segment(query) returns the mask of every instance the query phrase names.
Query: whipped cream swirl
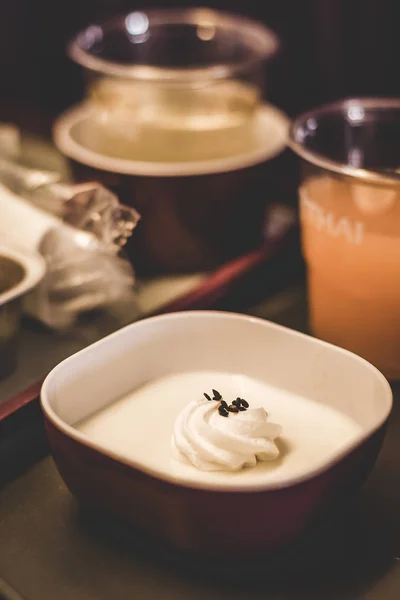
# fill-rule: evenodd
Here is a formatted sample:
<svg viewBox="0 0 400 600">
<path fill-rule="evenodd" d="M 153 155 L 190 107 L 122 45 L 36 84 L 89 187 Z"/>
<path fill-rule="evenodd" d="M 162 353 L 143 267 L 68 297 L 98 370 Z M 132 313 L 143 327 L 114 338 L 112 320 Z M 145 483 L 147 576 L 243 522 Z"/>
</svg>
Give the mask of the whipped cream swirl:
<svg viewBox="0 0 400 600">
<path fill-rule="evenodd" d="M 189 403 L 179 415 L 176 421 L 172 440 L 172 444 L 181 456 L 187 459 L 198 469 L 206 471 L 220 470 L 235 471 L 245 467 L 256 466 L 257 460 L 266 461 L 276 459 L 279 454 L 279 450 L 274 441 L 282 432 L 282 426 L 268 422 L 267 414 L 264 408 L 251 408 L 242 412 L 224 417 L 218 413 L 219 402 L 202 399 Z"/>
</svg>

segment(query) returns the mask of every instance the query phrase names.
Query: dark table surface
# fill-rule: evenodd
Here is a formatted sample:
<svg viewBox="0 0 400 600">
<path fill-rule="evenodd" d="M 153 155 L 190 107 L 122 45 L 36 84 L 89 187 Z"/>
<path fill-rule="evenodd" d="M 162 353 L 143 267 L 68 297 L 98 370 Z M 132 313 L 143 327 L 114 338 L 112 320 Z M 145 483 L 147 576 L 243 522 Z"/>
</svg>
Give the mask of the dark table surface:
<svg viewBox="0 0 400 600">
<path fill-rule="evenodd" d="M 8 484 L 0 493 L 0 576 L 27 600 L 124 600 L 131 598 L 150 600 L 158 598 L 194 600 L 208 599 L 348 600 L 363 599 L 396 600 L 400 598 L 400 467 L 400 410 L 396 401 L 400 396 L 400 386 L 394 386 L 395 404 L 384 446 L 369 480 L 350 505 L 342 508 L 284 553 L 269 559 L 261 558 L 250 565 L 235 564 L 228 569 L 224 563 L 194 560 L 165 549 L 117 523 L 80 512 L 58 474 L 51 458 L 46 457 Z M 271 297 L 247 311 L 304 331 L 306 310 L 303 286 L 296 286 Z M 4 592 L 0 581 L 0 598 L 13 598 Z"/>
</svg>

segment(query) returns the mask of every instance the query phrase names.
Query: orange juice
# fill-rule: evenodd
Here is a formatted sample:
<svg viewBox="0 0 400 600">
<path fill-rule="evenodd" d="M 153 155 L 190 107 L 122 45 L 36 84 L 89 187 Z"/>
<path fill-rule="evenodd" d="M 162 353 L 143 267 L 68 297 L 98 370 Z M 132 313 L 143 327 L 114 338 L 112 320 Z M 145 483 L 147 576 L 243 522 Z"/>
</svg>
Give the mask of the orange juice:
<svg viewBox="0 0 400 600">
<path fill-rule="evenodd" d="M 386 187 L 328 175 L 306 178 L 300 189 L 300 206 L 303 252 L 308 268 L 308 279 L 311 329 L 316 336 L 357 353 L 374 364 L 389 378 L 400 378 L 400 187 Z"/>
</svg>

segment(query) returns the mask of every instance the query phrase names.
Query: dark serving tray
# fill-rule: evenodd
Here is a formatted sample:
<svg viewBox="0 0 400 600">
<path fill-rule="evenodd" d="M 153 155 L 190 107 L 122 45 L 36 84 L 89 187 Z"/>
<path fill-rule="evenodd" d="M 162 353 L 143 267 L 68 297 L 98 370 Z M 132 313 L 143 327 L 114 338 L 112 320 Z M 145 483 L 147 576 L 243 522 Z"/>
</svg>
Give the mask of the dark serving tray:
<svg viewBox="0 0 400 600">
<path fill-rule="evenodd" d="M 233 600 L 237 599 L 260 600 L 398 600 L 400 596 L 400 566 L 398 562 L 400 547 L 400 409 L 396 402 L 400 397 L 400 386 L 394 386 L 395 404 L 383 449 L 369 480 L 351 504 L 339 509 L 288 551 L 269 559 L 261 558 L 248 563 L 233 560 L 228 565 L 223 557 L 216 561 L 193 559 L 173 552 L 117 523 L 102 516 L 81 512 L 62 482 L 50 457 L 46 457 L 7 484 L 0 493 L 0 575 L 7 583 L 0 583 L 0 598 L 14 599 L 10 585 L 26 600 L 125 600 L 129 598 L 179 600 Z M 279 291 L 245 311 L 302 330 L 306 327 L 306 306 L 303 286 L 299 284 Z"/>
</svg>

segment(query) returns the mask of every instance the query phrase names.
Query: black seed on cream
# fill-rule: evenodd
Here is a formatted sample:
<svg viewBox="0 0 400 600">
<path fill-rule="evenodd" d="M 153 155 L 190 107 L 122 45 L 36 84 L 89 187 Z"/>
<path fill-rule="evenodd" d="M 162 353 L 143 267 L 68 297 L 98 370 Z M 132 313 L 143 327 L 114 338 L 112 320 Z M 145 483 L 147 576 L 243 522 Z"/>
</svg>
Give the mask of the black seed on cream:
<svg viewBox="0 0 400 600">
<path fill-rule="evenodd" d="M 204 393 L 205 398 L 209 401 L 211 401 L 211 397 L 206 393 Z"/>
<path fill-rule="evenodd" d="M 213 400 L 214 400 L 218 401 L 222 399 L 222 395 L 217 391 L 218 390 L 212 389 L 213 395 L 214 393 Z"/>
</svg>

